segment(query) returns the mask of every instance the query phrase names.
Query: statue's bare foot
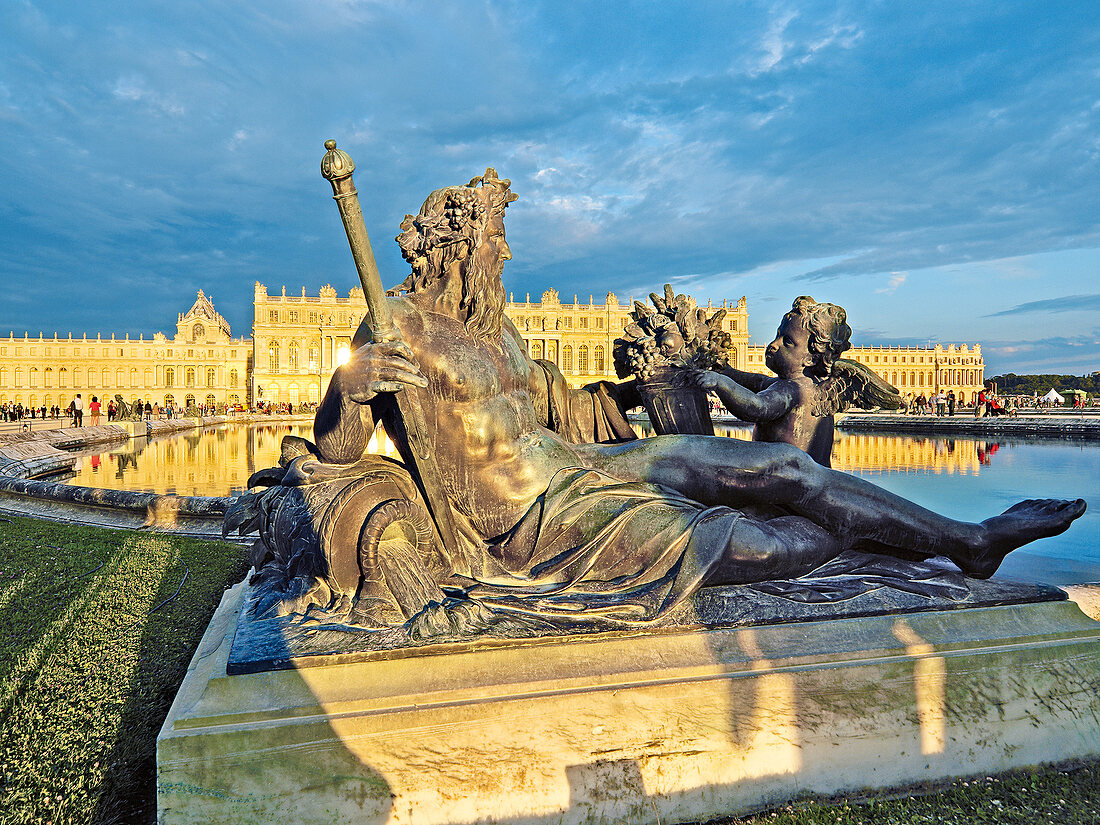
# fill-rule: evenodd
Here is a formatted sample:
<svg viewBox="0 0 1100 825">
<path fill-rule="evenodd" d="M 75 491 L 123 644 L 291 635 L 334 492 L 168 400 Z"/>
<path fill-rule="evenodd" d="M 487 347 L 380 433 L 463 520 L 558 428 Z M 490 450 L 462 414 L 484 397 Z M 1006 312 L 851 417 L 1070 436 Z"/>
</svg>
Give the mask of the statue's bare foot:
<svg viewBox="0 0 1100 825">
<path fill-rule="evenodd" d="M 1002 514 L 983 521 L 980 526 L 984 534 L 982 541 L 968 552 L 951 558 L 966 575 L 985 580 L 993 575 L 1006 555 L 1013 550 L 1036 539 L 1058 535 L 1066 530 L 1073 521 L 1086 511 L 1086 502 L 1082 499 L 1072 500 L 1042 499 L 1023 501 L 1011 507 Z"/>
</svg>

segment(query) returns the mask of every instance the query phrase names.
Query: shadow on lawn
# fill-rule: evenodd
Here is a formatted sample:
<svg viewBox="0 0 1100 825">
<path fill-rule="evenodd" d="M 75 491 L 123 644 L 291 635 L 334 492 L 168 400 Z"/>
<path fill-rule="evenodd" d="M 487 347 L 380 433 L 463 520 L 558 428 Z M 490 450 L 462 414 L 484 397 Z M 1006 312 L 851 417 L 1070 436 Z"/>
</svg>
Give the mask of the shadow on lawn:
<svg viewBox="0 0 1100 825">
<path fill-rule="evenodd" d="M 146 570 L 150 578 L 159 575 L 160 580 L 148 614 L 129 627 L 120 628 L 119 640 L 140 631 L 137 660 L 111 749 L 105 757 L 107 767 L 102 790 L 89 821 L 95 825 L 156 822 L 156 739 L 186 669 L 225 588 L 243 578 L 247 571 L 243 547 L 235 554 L 229 545 L 181 542 L 178 554 L 168 554 L 158 567 Z"/>
</svg>

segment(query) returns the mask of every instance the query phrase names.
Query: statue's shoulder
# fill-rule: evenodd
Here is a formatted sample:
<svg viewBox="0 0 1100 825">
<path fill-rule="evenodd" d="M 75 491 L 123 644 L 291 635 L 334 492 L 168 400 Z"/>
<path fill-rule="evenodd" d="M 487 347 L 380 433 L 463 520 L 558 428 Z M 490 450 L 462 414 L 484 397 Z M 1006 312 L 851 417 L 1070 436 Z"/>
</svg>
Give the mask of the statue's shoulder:
<svg viewBox="0 0 1100 825">
<path fill-rule="evenodd" d="M 405 338 L 419 336 L 425 325 L 422 311 L 418 308 L 403 295 L 391 296 L 386 297 L 387 306 L 390 312 L 392 321 Z M 368 312 L 361 321 L 354 335 L 353 347 L 358 347 L 375 341 L 372 318 Z"/>
</svg>

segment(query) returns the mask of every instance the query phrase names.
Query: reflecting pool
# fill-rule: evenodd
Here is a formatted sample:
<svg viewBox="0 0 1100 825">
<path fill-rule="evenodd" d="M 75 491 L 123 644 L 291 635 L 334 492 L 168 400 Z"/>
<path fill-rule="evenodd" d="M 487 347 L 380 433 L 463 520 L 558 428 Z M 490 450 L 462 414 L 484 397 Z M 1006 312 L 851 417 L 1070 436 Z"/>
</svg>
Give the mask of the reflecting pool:
<svg viewBox="0 0 1100 825">
<path fill-rule="evenodd" d="M 933 510 L 957 519 L 978 520 L 1000 512 L 1024 498 L 1086 498 L 1090 510 L 1063 536 L 1043 540 L 1011 555 L 1002 569 L 1006 575 L 1061 583 L 1100 580 L 1100 444 L 1053 440 L 997 440 L 838 432 L 833 454 L 833 467 L 855 474 Z M 231 495 L 244 491 L 248 477 L 257 470 L 276 465 L 283 435 L 312 436 L 312 424 L 227 425 L 150 441 L 134 440 L 97 454 L 81 456 L 68 483 L 92 487 L 193 495 Z M 722 436 L 747 439 L 752 435 L 749 426 L 719 426 Z M 394 455 L 393 447 L 380 432 L 371 442 L 371 451 Z M 645 427 L 638 427 L 642 436 L 652 435 Z"/>
</svg>

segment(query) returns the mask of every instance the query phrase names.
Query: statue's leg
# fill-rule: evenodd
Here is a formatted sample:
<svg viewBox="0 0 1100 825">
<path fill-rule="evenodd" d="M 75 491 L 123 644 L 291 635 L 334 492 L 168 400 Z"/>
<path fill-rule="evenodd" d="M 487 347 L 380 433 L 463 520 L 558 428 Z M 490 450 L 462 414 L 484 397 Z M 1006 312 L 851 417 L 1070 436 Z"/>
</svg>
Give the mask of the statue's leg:
<svg viewBox="0 0 1100 825">
<path fill-rule="evenodd" d="M 742 584 L 754 582 L 794 578 L 810 572 L 838 555 L 848 544 L 811 521 L 800 516 L 784 516 L 764 521 L 746 517 L 738 520 L 732 530 L 729 544 L 721 560 L 707 577 L 706 584 Z"/>
<path fill-rule="evenodd" d="M 976 524 L 947 518 L 854 476 L 818 465 L 805 452 L 786 444 L 751 442 L 731 438 L 696 436 L 664 436 L 615 445 L 599 445 L 584 449 L 594 466 L 620 478 L 629 478 L 665 485 L 703 503 L 738 507 L 750 503 L 775 504 L 806 518 L 846 541 L 871 540 L 890 548 L 951 558 L 970 576 L 989 577 L 1009 551 L 1036 539 L 1061 533 L 1085 510 L 1085 503 L 1049 500 L 1021 502 L 1001 515 Z"/>
</svg>

